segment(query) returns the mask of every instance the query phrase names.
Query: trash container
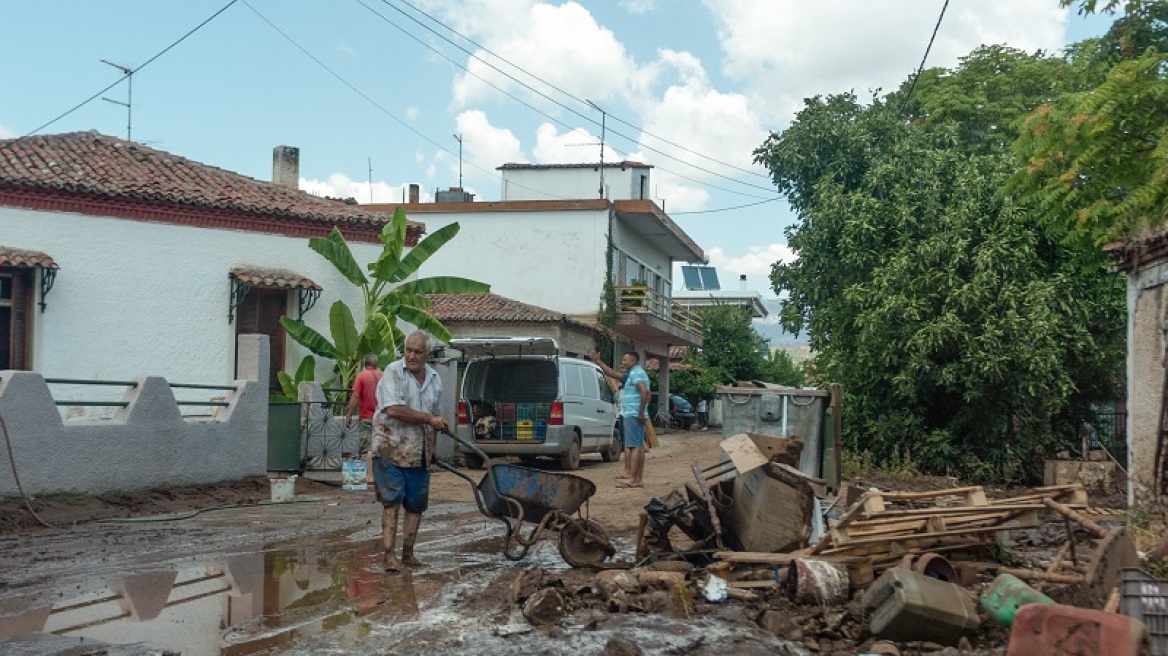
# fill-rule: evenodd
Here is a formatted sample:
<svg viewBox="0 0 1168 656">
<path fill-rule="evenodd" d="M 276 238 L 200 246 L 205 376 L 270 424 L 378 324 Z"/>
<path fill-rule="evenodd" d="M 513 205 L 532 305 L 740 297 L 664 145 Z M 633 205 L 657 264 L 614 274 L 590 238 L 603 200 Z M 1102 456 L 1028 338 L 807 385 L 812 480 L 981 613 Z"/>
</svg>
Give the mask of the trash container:
<svg viewBox="0 0 1168 656">
<path fill-rule="evenodd" d="M 720 387 L 716 389 L 722 408 L 722 435 L 727 438 L 742 433 L 753 433 L 782 438 L 799 438 L 804 444 L 798 468 L 805 474 L 818 478 L 823 477 L 824 416 L 830 402 L 830 392 L 824 390 L 777 387 L 766 388 L 750 387 Z"/>
<path fill-rule="evenodd" d="M 274 402 L 269 404 L 267 466 L 267 471 L 301 471 L 301 411 L 299 402 Z"/>
</svg>

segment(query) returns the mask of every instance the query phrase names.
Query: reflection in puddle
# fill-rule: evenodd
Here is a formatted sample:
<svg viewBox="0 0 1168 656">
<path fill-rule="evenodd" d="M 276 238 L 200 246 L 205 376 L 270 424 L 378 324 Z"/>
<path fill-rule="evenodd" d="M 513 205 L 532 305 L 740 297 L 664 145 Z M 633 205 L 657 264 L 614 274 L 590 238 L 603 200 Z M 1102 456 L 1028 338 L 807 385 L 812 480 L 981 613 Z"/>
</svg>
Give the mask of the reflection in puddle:
<svg viewBox="0 0 1168 656">
<path fill-rule="evenodd" d="M 434 549 L 435 568 L 412 573 L 390 574 L 382 571 L 380 539 L 353 540 L 345 533 L 316 544 L 277 549 L 174 569 L 116 575 L 102 581 L 36 595 L 0 598 L 0 641 L 23 633 L 40 632 L 91 639 L 114 644 L 143 643 L 189 655 L 240 656 L 292 644 L 299 638 L 327 632 L 330 644 L 341 646 L 361 641 L 378 625 L 415 621 L 423 608 L 446 585 L 460 577 L 471 565 L 459 563 L 452 553 Z M 482 539 L 487 533 L 470 530 L 458 531 L 464 539 Z"/>
</svg>

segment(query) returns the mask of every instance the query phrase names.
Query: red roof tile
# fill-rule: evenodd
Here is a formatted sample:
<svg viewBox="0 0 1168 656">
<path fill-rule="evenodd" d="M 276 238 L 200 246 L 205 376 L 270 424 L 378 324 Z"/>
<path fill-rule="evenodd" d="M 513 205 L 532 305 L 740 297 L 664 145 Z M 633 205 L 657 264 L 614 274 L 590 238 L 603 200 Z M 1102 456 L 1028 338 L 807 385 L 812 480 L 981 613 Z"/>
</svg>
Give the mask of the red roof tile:
<svg viewBox="0 0 1168 656">
<path fill-rule="evenodd" d="M 42 252 L 13 248 L 12 247 L 0 246 L 0 266 L 25 267 L 34 267 L 56 268 L 57 264 L 50 256 Z"/>
<path fill-rule="evenodd" d="M 180 206 L 237 211 L 326 223 L 369 225 L 383 225 L 387 217 L 339 200 L 327 199 L 197 162 L 136 143 L 91 131 L 35 136 L 0 141 L 0 187 L 49 190 L 106 197 L 171 203 Z M 411 222 L 411 232 L 424 230 L 423 224 Z"/>
<path fill-rule="evenodd" d="M 278 288 L 302 288 L 322 291 L 321 286 L 308 278 L 287 270 L 264 268 L 248 266 L 232 267 L 229 275 L 247 284 L 259 287 Z"/>
<path fill-rule="evenodd" d="M 591 325 L 572 319 L 562 313 L 517 301 L 497 294 L 429 294 L 433 305 L 428 312 L 442 322 L 473 321 L 516 322 L 562 322 L 592 329 Z"/>
</svg>

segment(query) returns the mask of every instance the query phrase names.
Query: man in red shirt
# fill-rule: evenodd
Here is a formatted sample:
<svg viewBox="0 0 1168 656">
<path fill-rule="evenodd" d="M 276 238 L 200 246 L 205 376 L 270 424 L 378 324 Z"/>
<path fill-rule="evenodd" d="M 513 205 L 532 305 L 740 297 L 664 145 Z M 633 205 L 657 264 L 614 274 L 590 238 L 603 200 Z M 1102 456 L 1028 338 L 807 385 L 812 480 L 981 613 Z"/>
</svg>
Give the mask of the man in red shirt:
<svg viewBox="0 0 1168 656">
<path fill-rule="evenodd" d="M 366 483 L 373 483 L 371 461 L 372 420 L 377 411 L 376 391 L 383 372 L 379 369 L 377 356 L 370 353 L 364 357 L 364 369 L 358 373 L 354 381 L 350 400 L 345 418 L 346 429 L 351 425 L 354 411 L 359 408 L 359 451 L 366 462 Z"/>
</svg>

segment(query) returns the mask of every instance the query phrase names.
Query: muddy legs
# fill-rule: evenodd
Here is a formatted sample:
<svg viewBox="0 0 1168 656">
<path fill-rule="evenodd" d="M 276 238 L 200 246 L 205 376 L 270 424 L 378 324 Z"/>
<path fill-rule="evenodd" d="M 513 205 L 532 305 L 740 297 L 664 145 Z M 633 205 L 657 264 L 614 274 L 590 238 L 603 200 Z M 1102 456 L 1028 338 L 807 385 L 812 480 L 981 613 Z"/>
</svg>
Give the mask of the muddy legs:
<svg viewBox="0 0 1168 656">
<path fill-rule="evenodd" d="M 424 566 L 413 554 L 421 519 L 421 514 L 406 512 L 403 524 L 403 551 L 401 561 L 395 554 L 395 545 L 399 504 L 395 504 L 384 508 L 382 516 L 382 540 L 384 555 L 385 570 L 392 572 L 400 572 L 404 566 L 413 567 L 420 567 Z"/>
<path fill-rule="evenodd" d="M 384 507 L 382 515 L 382 539 L 386 571 L 400 572 L 403 564 L 397 558 L 394 551 L 396 536 L 398 512 L 400 504 L 393 505 Z"/>
<path fill-rule="evenodd" d="M 424 564 L 415 557 L 414 552 L 414 548 L 421 520 L 421 514 L 407 512 L 405 516 L 403 530 L 404 528 L 402 562 L 409 567 L 424 567 Z"/>
</svg>

